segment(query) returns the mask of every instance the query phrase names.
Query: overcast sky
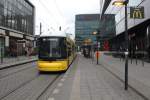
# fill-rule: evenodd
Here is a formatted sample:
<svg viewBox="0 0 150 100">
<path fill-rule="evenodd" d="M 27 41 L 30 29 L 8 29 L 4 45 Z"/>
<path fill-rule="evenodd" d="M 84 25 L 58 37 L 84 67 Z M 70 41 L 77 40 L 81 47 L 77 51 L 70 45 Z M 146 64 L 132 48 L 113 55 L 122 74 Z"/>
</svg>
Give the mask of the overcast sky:
<svg viewBox="0 0 150 100">
<path fill-rule="evenodd" d="M 99 13 L 99 0 L 29 0 L 32 2 L 36 9 L 36 34 L 39 34 L 39 26 L 41 21 L 43 28 L 42 32 L 47 34 L 48 32 L 46 31 L 50 30 L 50 31 L 54 30 L 58 30 L 60 25 L 61 27 L 62 25 L 62 30 L 64 30 L 69 33 L 74 34 L 75 14 L 86 14 L 95 13 Z"/>
</svg>

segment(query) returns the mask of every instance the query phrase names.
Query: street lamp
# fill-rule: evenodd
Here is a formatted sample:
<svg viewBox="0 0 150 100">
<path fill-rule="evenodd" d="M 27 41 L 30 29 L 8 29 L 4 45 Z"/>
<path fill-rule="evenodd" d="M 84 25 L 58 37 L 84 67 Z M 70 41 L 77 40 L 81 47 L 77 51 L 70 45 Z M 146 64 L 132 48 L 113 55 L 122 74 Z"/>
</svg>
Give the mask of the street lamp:
<svg viewBox="0 0 150 100">
<path fill-rule="evenodd" d="M 95 31 L 91 34 L 96 35 L 98 33 Z"/>
<path fill-rule="evenodd" d="M 128 88 L 128 25 L 127 12 L 127 7 L 129 0 L 123 0 L 125 1 L 121 0 L 117 0 L 119 1 L 115 1 L 114 0 L 113 5 L 118 6 L 125 6 L 125 35 L 126 45 L 125 58 L 125 90 L 129 89 Z"/>
<path fill-rule="evenodd" d="M 96 54 L 97 64 L 99 64 L 99 47 L 100 43 L 98 42 L 99 38 L 99 32 L 100 34 L 99 30 L 92 32 L 93 35 L 96 35 L 97 48 Z"/>
<path fill-rule="evenodd" d="M 112 5 L 119 6 L 124 6 L 125 5 L 125 1 L 121 0 L 120 1 L 118 0 L 119 1 L 114 1 Z"/>
</svg>

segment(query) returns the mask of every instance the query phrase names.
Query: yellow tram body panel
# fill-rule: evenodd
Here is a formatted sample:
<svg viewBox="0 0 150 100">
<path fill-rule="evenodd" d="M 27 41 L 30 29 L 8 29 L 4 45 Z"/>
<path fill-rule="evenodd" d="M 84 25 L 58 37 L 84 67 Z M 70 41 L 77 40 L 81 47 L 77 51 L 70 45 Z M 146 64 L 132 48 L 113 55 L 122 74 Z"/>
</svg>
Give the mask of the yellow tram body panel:
<svg viewBox="0 0 150 100">
<path fill-rule="evenodd" d="M 67 70 L 68 66 L 68 60 L 58 61 L 40 61 L 39 59 L 38 64 L 38 70 L 41 71 L 63 71 Z"/>
</svg>

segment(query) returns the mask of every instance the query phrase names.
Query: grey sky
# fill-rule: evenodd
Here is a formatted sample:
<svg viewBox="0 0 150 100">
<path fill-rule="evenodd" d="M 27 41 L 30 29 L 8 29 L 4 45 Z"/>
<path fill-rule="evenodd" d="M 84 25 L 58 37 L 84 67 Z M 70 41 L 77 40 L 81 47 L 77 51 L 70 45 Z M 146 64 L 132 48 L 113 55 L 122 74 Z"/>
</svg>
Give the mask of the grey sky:
<svg viewBox="0 0 150 100">
<path fill-rule="evenodd" d="M 47 33 L 48 29 L 51 31 L 52 30 L 58 30 L 58 27 L 61 26 L 62 26 L 62 30 L 63 30 L 70 33 L 74 34 L 75 14 L 76 16 L 76 14 L 95 13 L 99 13 L 99 0 L 29 0 L 35 5 L 36 11 L 36 34 L 39 34 L 39 23 L 42 22 L 43 28 L 43 33 Z"/>
</svg>

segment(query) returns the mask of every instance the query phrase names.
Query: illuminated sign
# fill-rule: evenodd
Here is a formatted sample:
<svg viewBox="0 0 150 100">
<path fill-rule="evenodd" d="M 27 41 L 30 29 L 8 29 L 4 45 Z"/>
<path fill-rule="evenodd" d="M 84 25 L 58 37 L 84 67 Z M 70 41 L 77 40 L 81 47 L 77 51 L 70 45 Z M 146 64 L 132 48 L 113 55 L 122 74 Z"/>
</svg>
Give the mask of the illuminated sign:
<svg viewBox="0 0 150 100">
<path fill-rule="evenodd" d="M 139 19 L 143 19 L 144 17 L 144 7 L 130 7 L 130 18 Z"/>
</svg>

